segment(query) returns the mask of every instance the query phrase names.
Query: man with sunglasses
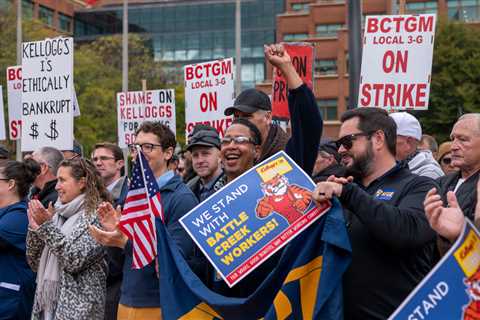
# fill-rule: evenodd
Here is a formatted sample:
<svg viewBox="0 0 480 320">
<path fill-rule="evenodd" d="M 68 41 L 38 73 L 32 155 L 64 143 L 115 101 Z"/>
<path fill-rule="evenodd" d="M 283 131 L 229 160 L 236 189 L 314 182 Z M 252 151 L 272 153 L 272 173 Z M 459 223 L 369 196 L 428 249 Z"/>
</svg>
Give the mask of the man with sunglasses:
<svg viewBox="0 0 480 320">
<path fill-rule="evenodd" d="M 159 122 L 144 121 L 139 127 L 136 132 L 135 144 L 129 145 L 134 160 L 137 153 L 137 148 L 141 149 L 153 172 L 160 190 L 166 228 L 188 263 L 194 271 L 201 272 L 205 270 L 206 262 L 186 232 L 179 223 L 179 219 L 199 203 L 191 191 L 173 171 L 169 169 L 169 162 L 172 157 L 176 143 L 174 134 L 167 126 Z M 108 246 L 116 246 L 124 249 L 125 259 L 123 266 L 123 278 L 120 301 L 118 312 L 118 319 L 161 319 L 159 283 L 154 262 L 141 269 L 132 269 L 132 243 L 117 229 L 109 231 L 94 230 L 92 234 L 101 244 Z M 157 218 L 155 223 L 163 223 Z M 112 216 L 109 221 L 112 222 Z"/>
<path fill-rule="evenodd" d="M 223 186 L 222 182 L 223 172 L 220 162 L 220 140 L 219 135 L 215 128 L 207 125 L 199 124 L 193 128 L 192 133 L 189 138 L 187 149 L 192 154 L 192 163 L 193 169 L 197 175 L 187 183 L 187 185 L 202 203 L 203 201 L 218 190 Z"/>
<path fill-rule="evenodd" d="M 436 179 L 443 176 L 444 174 L 440 166 L 433 157 L 431 150 L 423 150 L 419 149 L 419 145 L 422 138 L 422 129 L 419 121 L 412 115 L 406 112 L 397 112 L 389 114 L 395 122 L 397 127 L 396 156 L 396 159 L 400 161 L 406 161 L 412 173 Z"/>
<path fill-rule="evenodd" d="M 312 197 L 318 202 L 328 201 L 337 196 L 343 206 L 352 249 L 352 262 L 344 277 L 344 305 L 345 319 L 387 319 L 393 312 L 431 269 L 436 261 L 435 248 L 435 233 L 430 227 L 423 209 L 423 200 L 428 190 L 436 185 L 433 179 L 412 174 L 404 162 L 395 162 L 396 126 L 385 110 L 377 108 L 358 108 L 344 113 L 341 118 L 340 138 L 337 142 L 343 163 L 347 168 L 347 174 L 354 177 L 333 179 L 318 184 Z"/>
</svg>

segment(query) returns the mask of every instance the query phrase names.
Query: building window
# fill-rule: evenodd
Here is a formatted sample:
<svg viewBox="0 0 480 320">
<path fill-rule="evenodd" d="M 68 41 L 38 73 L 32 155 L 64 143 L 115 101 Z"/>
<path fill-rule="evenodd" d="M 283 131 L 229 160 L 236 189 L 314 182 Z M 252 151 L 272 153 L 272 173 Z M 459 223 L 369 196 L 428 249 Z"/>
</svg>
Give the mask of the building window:
<svg viewBox="0 0 480 320">
<path fill-rule="evenodd" d="M 337 74 L 337 63 L 336 59 L 316 59 L 315 64 L 315 74 L 322 75 L 328 75 Z"/>
<path fill-rule="evenodd" d="M 316 36 L 319 37 L 336 37 L 339 30 L 345 27 L 345 25 L 343 24 L 322 24 L 316 26 Z"/>
<path fill-rule="evenodd" d="M 294 3 L 291 5 L 292 11 L 309 11 L 309 3 Z"/>
<path fill-rule="evenodd" d="M 424 1 L 422 2 L 418 2 L 406 3 L 406 9 L 407 13 L 414 14 L 426 14 L 437 13 L 437 8 L 438 6 L 437 1 Z"/>
<path fill-rule="evenodd" d="M 303 40 L 308 38 L 308 34 L 306 33 L 295 33 L 293 34 L 284 34 L 283 39 L 285 41 L 292 41 Z"/>
<path fill-rule="evenodd" d="M 468 22 L 480 21 L 480 0 L 448 0 L 447 4 L 448 8 L 448 15 L 450 19 Z"/>
<path fill-rule="evenodd" d="M 27 0 L 22 0 L 22 14 L 24 18 L 31 19 L 33 18 L 33 13 L 34 5 L 31 1 Z"/>
<path fill-rule="evenodd" d="M 51 9 L 40 5 L 39 8 L 39 19 L 43 22 L 49 26 L 53 26 L 53 19 L 54 11 Z"/>
<path fill-rule="evenodd" d="M 62 31 L 67 32 L 71 32 L 72 22 L 72 18 L 66 15 L 59 13 L 59 29 Z"/>
<path fill-rule="evenodd" d="M 320 110 L 323 120 L 336 120 L 338 119 L 337 114 L 337 99 L 317 99 L 317 104 Z"/>
</svg>

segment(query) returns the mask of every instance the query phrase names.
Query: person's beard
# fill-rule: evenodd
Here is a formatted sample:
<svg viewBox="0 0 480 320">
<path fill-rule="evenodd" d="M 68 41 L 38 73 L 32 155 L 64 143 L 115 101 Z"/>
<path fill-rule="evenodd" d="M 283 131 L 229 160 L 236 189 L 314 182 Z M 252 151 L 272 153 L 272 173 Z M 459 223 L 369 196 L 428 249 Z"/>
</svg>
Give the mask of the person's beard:
<svg viewBox="0 0 480 320">
<path fill-rule="evenodd" d="M 374 156 L 373 151 L 373 147 L 371 141 L 368 141 L 366 150 L 363 154 L 356 156 L 350 154 L 353 160 L 352 166 L 346 167 L 346 172 L 347 176 L 353 176 L 355 180 L 360 180 L 370 174 L 373 164 L 373 160 Z"/>
</svg>

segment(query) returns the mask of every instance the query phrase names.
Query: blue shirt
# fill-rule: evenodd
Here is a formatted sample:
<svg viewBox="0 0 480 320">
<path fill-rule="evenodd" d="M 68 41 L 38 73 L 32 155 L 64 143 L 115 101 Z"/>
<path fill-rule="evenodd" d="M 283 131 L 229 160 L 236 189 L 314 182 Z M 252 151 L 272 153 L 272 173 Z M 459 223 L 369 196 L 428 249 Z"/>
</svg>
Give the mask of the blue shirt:
<svg viewBox="0 0 480 320">
<path fill-rule="evenodd" d="M 35 289 L 35 280 L 34 275 L 27 263 L 26 258 L 26 238 L 28 229 L 27 204 L 24 200 L 0 209 L 0 244 L 2 248 L 0 251 L 0 319 L 29 319 L 31 312 Z"/>
<path fill-rule="evenodd" d="M 181 180 L 179 176 L 173 174 L 173 171 L 168 171 L 156 179 L 160 189 L 161 199 L 165 216 L 165 223 L 168 231 L 186 258 L 193 257 L 194 243 L 177 220 L 198 204 L 198 202 L 195 196 L 191 191 Z M 123 267 L 123 279 L 122 283 L 120 303 L 127 306 L 136 308 L 149 307 L 160 307 L 160 302 L 159 281 L 155 269 L 155 263 L 153 262 L 141 269 L 132 269 L 132 244 L 129 240 L 125 247 L 125 259 Z M 155 223 L 161 223 L 158 217 Z M 161 270 L 161 261 L 159 261 L 159 269 Z"/>
</svg>

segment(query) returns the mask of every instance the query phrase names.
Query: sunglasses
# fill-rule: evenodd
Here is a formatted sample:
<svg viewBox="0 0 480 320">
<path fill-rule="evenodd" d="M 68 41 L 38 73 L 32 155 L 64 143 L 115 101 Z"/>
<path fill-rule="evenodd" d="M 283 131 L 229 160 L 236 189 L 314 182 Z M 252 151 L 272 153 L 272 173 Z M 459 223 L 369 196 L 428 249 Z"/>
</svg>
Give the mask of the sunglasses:
<svg viewBox="0 0 480 320">
<path fill-rule="evenodd" d="M 452 159 L 450 158 L 442 158 L 441 163 L 442 161 L 442 164 L 446 165 L 450 165 L 452 161 Z"/>
<path fill-rule="evenodd" d="M 243 136 L 229 137 L 231 136 L 226 136 L 221 139 L 221 145 L 224 146 L 230 145 L 230 144 L 233 140 L 234 144 L 236 144 L 241 145 L 251 143 L 255 145 L 255 141 L 252 139 L 248 137 Z"/>
<path fill-rule="evenodd" d="M 369 138 L 370 138 L 373 132 L 369 133 L 365 133 L 361 132 L 359 133 L 358 133 L 347 135 L 337 140 L 335 143 L 338 150 L 342 145 L 346 150 L 350 150 L 352 148 L 353 144 L 353 143 L 358 137 L 365 136 Z"/>
</svg>

